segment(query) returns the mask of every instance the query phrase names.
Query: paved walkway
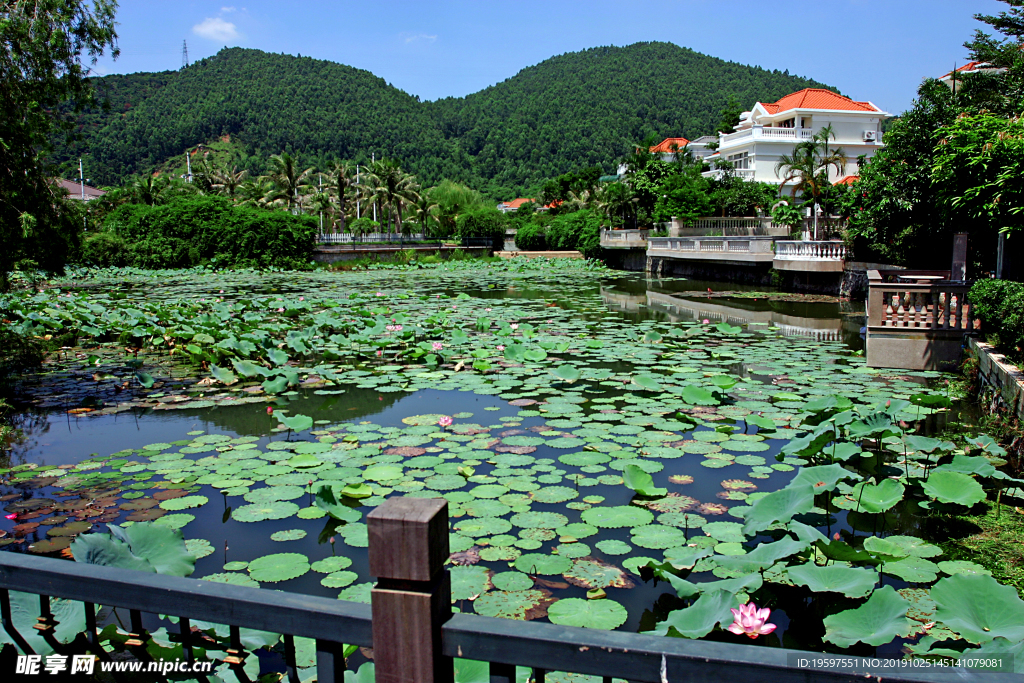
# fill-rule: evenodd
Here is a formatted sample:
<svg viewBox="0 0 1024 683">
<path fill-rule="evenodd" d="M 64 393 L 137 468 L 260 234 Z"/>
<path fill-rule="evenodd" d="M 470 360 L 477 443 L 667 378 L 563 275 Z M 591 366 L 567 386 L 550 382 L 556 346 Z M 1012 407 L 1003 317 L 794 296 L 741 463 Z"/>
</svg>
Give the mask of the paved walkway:
<svg viewBox="0 0 1024 683">
<path fill-rule="evenodd" d="M 571 251 L 507 251 L 495 252 L 495 256 L 503 258 L 571 258 L 580 259 L 584 257 L 580 252 L 573 250 Z"/>
</svg>

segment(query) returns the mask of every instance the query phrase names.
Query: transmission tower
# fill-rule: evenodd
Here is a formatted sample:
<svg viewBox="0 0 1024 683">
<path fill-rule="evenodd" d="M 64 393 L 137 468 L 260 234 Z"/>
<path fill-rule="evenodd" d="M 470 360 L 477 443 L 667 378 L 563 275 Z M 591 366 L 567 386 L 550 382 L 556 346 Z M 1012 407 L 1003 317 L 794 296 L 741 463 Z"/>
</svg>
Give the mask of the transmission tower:
<svg viewBox="0 0 1024 683">
<path fill-rule="evenodd" d="M 187 46 L 187 41 L 183 40 L 182 55 L 182 68 L 185 68 L 189 66 L 189 62 Z"/>
</svg>

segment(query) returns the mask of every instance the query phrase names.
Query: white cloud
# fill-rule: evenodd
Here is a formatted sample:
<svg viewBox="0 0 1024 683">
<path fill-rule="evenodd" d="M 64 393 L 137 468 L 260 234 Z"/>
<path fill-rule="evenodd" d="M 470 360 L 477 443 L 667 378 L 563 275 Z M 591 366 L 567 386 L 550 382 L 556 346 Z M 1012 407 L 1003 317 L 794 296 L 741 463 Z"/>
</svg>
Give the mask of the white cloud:
<svg viewBox="0 0 1024 683">
<path fill-rule="evenodd" d="M 237 39 L 240 37 L 235 25 L 220 18 L 207 18 L 202 22 L 192 27 L 193 33 L 202 37 L 217 41 L 229 41 Z"/>
<path fill-rule="evenodd" d="M 405 43 L 421 42 L 420 41 L 432 43 L 436 41 L 438 37 L 437 35 L 430 35 L 421 33 L 417 34 L 404 33 L 403 35 Z"/>
<path fill-rule="evenodd" d="M 226 7 L 221 7 L 221 13 L 230 13 L 236 11 L 236 8 L 233 6 L 224 6 Z"/>
</svg>

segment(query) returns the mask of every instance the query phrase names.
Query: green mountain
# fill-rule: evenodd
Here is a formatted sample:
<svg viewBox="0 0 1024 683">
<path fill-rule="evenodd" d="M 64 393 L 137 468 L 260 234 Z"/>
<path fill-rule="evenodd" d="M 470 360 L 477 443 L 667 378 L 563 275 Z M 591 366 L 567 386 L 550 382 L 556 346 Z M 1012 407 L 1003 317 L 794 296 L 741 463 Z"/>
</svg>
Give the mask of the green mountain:
<svg viewBox="0 0 1024 683">
<path fill-rule="evenodd" d="M 230 140 L 242 167 L 261 172 L 269 155 L 285 150 L 299 154 L 304 163 L 324 165 L 333 158 L 367 161 L 373 153 L 397 158 L 426 184 L 446 177 L 465 182 L 493 197 L 507 197 L 571 169 L 595 165 L 612 172 L 618 159 L 644 137 L 696 136 L 712 133 L 731 96 L 747 107 L 757 100 L 769 101 L 805 87 L 825 87 L 813 80 L 718 59 L 667 43 L 639 43 L 625 47 L 602 47 L 558 56 L 523 70 L 511 78 L 467 97 L 423 102 L 366 71 L 326 61 L 231 47 L 179 71 L 109 76 L 96 79 L 96 87 L 110 107 L 82 114 L 79 141 L 57 143 L 56 161 L 70 164 L 85 156 L 88 177 L 101 184 L 117 184 L 133 174 L 152 171 L 196 144 Z"/>
</svg>

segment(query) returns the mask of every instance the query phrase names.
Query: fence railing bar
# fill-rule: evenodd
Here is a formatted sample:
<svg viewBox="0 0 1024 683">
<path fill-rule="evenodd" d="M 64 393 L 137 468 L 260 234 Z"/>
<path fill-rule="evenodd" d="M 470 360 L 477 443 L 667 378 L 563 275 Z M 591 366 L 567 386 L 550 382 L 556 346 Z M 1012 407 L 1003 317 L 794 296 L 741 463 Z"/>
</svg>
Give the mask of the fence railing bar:
<svg viewBox="0 0 1024 683">
<path fill-rule="evenodd" d="M 227 655 L 223 661 L 228 664 L 238 679 L 239 683 L 249 683 L 250 680 L 244 670 L 244 661 L 249 655 L 242 646 L 240 636 L 240 627 L 233 625 L 229 629 L 229 647 L 226 651 Z"/>
<path fill-rule="evenodd" d="M 294 640 L 293 636 L 286 634 L 283 639 L 285 648 L 285 661 L 287 668 L 287 672 L 290 683 L 300 683 L 299 677 L 296 664 L 296 657 Z"/>
<path fill-rule="evenodd" d="M 661 683 L 661 662 L 664 654 L 668 681 L 719 683 L 724 680 L 748 679 L 756 669 L 758 678 L 778 683 L 805 683 L 809 681 L 863 683 L 866 673 L 829 671 L 823 669 L 791 667 L 786 663 L 789 654 L 813 657 L 818 653 L 736 644 L 560 626 L 544 623 L 515 621 L 461 613 L 454 615 L 442 628 L 442 651 L 446 656 L 571 672 L 650 683 Z M 938 683 L 1020 683 L 1019 675 L 982 672 L 926 673 L 916 670 L 870 677 L 877 680 Z"/>
<path fill-rule="evenodd" d="M 102 594 L 104 604 L 148 613 L 187 616 L 191 619 L 316 639 L 328 633 L 342 642 L 372 648 L 371 605 L 315 596 L 267 590 L 74 562 L 58 559 L 27 556 L 16 553 L 0 553 L 0 588 L 47 595 L 86 602 Z M 0 606 L 7 605 L 4 620 L 5 630 L 10 622 L 10 607 L 4 589 L 0 594 Z"/>
<path fill-rule="evenodd" d="M 34 628 L 39 634 L 54 651 L 59 654 L 66 654 L 68 651 L 68 647 L 61 643 L 55 638 L 54 633 L 56 626 L 60 623 L 55 620 L 50 607 L 50 597 L 47 595 L 39 595 L 40 613 Z"/>
<path fill-rule="evenodd" d="M 533 667 L 533 677 L 534 683 L 545 683 L 546 669 Z"/>
<path fill-rule="evenodd" d="M 344 677 L 345 661 L 342 646 L 332 641 L 316 639 L 316 662 L 318 683 L 343 683 Z"/>
<path fill-rule="evenodd" d="M 516 683 L 516 666 L 511 664 L 506 664 L 491 662 L 489 664 L 489 675 L 490 683 Z"/>
<path fill-rule="evenodd" d="M 34 650 L 17 630 L 14 626 L 12 616 L 9 592 L 6 588 L 0 589 L 0 614 L 5 632 L 25 654 L 35 654 Z"/>
</svg>

